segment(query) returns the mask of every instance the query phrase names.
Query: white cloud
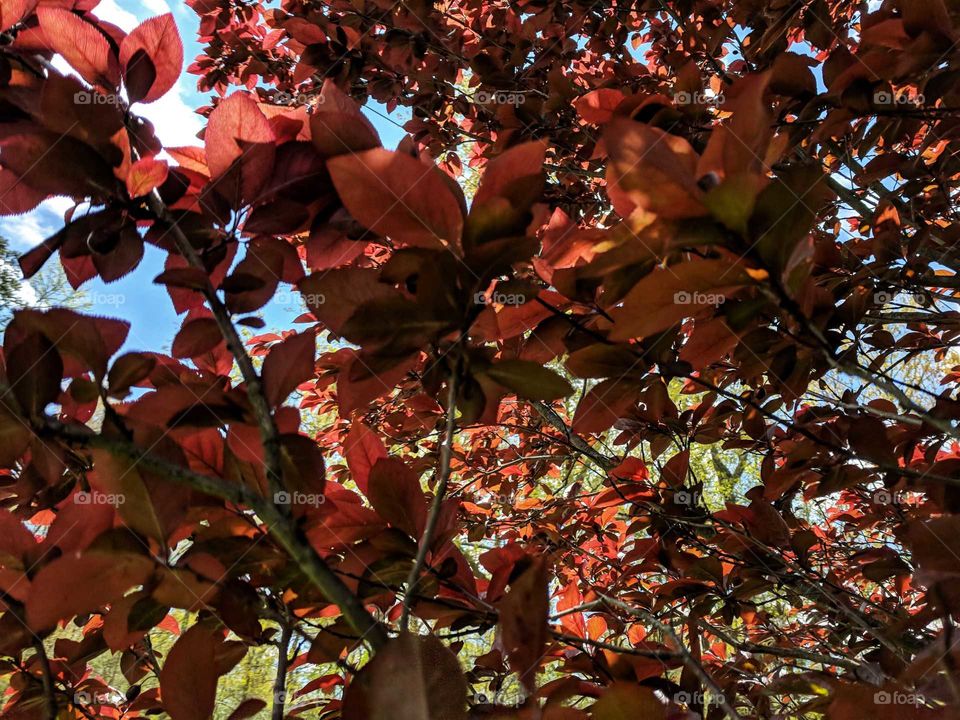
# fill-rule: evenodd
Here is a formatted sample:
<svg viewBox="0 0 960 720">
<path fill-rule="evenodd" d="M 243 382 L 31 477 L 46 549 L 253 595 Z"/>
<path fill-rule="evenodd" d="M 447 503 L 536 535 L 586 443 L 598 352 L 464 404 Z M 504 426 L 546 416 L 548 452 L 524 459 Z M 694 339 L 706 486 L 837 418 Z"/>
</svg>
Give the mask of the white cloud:
<svg viewBox="0 0 960 720">
<path fill-rule="evenodd" d="M 182 77 L 179 83 L 159 100 L 153 103 L 136 105 L 134 109 L 136 113 L 148 119 L 154 124 L 157 135 L 165 146 L 197 145 L 201 143 L 196 136 L 203 126 L 203 120 L 183 99 L 185 92 L 183 88 L 184 78 Z"/>
<path fill-rule="evenodd" d="M 73 202 L 66 198 L 50 198 L 32 211 L 23 215 L 15 216 L 8 216 L 0 218 L 0 234 L 9 241 L 11 249 L 18 251 L 24 251 L 33 247 L 51 235 L 63 226 L 63 217 L 66 210 L 72 206 Z"/>
<path fill-rule="evenodd" d="M 96 16 L 101 19 L 116 25 L 126 32 L 129 32 L 137 26 L 140 22 L 136 14 L 121 8 L 117 5 L 116 0 L 103 0 L 97 7 L 95 11 Z"/>
<path fill-rule="evenodd" d="M 158 15 L 170 12 L 170 7 L 165 0 L 143 0 L 143 5 L 150 15 Z"/>
</svg>

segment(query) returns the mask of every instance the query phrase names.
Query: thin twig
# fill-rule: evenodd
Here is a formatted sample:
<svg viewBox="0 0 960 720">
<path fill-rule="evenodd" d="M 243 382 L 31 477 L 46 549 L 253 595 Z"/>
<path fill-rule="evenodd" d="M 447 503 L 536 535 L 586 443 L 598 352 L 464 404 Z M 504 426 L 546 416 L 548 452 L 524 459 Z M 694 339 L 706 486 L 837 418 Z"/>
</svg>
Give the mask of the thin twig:
<svg viewBox="0 0 960 720">
<path fill-rule="evenodd" d="M 633 615 L 647 620 L 655 625 L 673 641 L 684 664 L 710 691 L 725 714 L 732 720 L 736 720 L 741 717 L 729 703 L 721 689 L 684 645 L 672 628 L 650 613 L 605 595 L 599 595 L 604 601 Z"/>
<path fill-rule="evenodd" d="M 44 646 L 42 640 L 35 637 L 33 643 L 41 671 L 41 680 L 43 689 L 44 701 L 44 711 L 46 720 L 56 720 L 58 715 L 54 684 L 51 666 Z"/>
<path fill-rule="evenodd" d="M 452 447 L 455 429 L 456 400 L 458 389 L 458 371 L 454 368 L 449 381 L 445 436 L 441 446 L 438 472 L 439 477 L 426 525 L 419 542 L 416 558 L 405 583 L 406 589 L 401 612 L 400 625 L 401 633 L 408 629 L 410 607 L 418 587 L 420 575 L 424 567 L 434 531 L 439 519 L 449 480 L 452 455 Z"/>
</svg>

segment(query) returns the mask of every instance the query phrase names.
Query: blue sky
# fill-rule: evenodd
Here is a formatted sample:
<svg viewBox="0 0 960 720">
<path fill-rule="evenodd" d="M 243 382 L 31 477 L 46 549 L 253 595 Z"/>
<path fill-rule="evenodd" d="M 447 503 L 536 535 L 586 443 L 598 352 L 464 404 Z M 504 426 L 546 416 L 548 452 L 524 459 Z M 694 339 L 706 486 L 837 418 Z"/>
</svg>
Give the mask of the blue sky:
<svg viewBox="0 0 960 720">
<path fill-rule="evenodd" d="M 82 285 L 90 305 L 89 312 L 128 320 L 132 325 L 124 350 L 168 350 L 182 319 L 177 316 L 165 289 L 151 282 L 162 270 L 165 254 L 148 244 L 144 259 L 136 270 L 116 282 L 105 284 L 97 278 Z M 201 145 L 196 135 L 203 126 L 202 118 L 194 113 L 193 108 L 209 104 L 209 95 L 198 93 L 196 86 L 197 77 L 184 72 L 177 86 L 156 103 L 134 107 L 154 124 L 164 146 Z M 203 49 L 196 40 L 197 16 L 185 3 L 162 0 L 103 0 L 94 12 L 99 17 L 115 24 L 128 32 L 144 19 L 171 11 L 178 24 L 185 48 L 185 68 Z M 62 227 L 64 212 L 73 204 L 68 199 L 60 198 L 48 201 L 27 215 L 0 218 L 0 234 L 9 240 L 11 248 L 19 252 L 26 251 Z M 398 127 L 381 116 L 386 114 L 385 108 L 378 106 L 378 112 L 366 112 L 379 132 L 385 147 L 395 147 L 404 134 Z M 286 306 L 275 303 L 267 306 L 264 313 L 268 328 L 287 326 L 290 320 L 302 311 L 302 307 L 291 307 L 289 299 Z M 56 62 L 62 71 L 70 69 L 63 62 Z M 402 124 L 403 116 L 395 116 Z M 283 293 L 288 299 L 292 293 Z"/>
</svg>

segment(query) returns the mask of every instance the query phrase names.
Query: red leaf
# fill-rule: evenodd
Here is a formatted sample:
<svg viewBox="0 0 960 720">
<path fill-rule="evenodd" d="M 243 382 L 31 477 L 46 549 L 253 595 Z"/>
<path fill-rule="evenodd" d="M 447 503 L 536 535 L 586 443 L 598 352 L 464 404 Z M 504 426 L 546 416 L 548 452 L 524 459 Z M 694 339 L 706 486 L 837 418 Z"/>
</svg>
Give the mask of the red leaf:
<svg viewBox="0 0 960 720">
<path fill-rule="evenodd" d="M 152 499 L 135 462 L 128 458 L 113 454 L 105 450 L 93 450 L 95 469 L 90 475 L 91 488 L 105 495 L 118 498 L 118 513 L 129 527 L 147 537 L 152 537 L 163 543 L 166 534 L 163 528 Z"/>
<path fill-rule="evenodd" d="M 356 154 L 342 155 L 328 160 L 328 167 L 335 186 L 347 210 L 364 226 L 393 240 L 415 246 L 435 247 L 443 243 L 458 247 L 464 222 L 460 206 L 439 169 L 427 165 L 408 155 L 377 148 Z"/>
<path fill-rule="evenodd" d="M 136 72 L 134 63 L 149 62 L 153 65 L 152 84 L 142 89 L 142 93 L 130 94 L 131 102 L 151 103 L 160 98 L 176 84 L 183 66 L 183 45 L 173 15 L 168 13 L 144 21 L 123 39 L 120 48 L 120 65 L 130 93 L 130 74 Z"/>
<path fill-rule="evenodd" d="M 573 421 L 573 431 L 582 434 L 598 433 L 605 431 L 626 414 L 627 410 L 637 401 L 638 389 L 629 383 L 622 383 L 616 380 L 605 380 L 592 387 L 579 403 Z"/>
<path fill-rule="evenodd" d="M 684 450 L 671 457 L 663 467 L 662 472 L 662 479 L 670 485 L 674 487 L 682 486 L 685 482 L 689 471 L 690 454 L 689 450 Z"/>
<path fill-rule="evenodd" d="M 541 141 L 533 141 L 512 147 L 489 162 L 484 172 L 474 199 L 474 205 L 481 204 L 499 196 L 511 200 L 511 189 L 514 184 L 532 176 L 539 176 L 543 174 L 543 167 L 546 145 Z"/>
<path fill-rule="evenodd" d="M 224 642 L 204 625 L 196 624 L 181 636 L 170 651 L 160 675 L 160 688 L 164 708 L 173 720 L 208 720 L 214 712 L 218 678 L 217 653 Z"/>
<path fill-rule="evenodd" d="M 684 139 L 655 127 L 630 120 L 617 120 L 608 124 L 604 137 L 610 160 L 607 171 L 608 193 L 618 213 L 626 218 L 638 207 L 669 219 L 701 216 L 708 213 L 701 201 L 703 193 L 696 183 L 696 171 L 698 156 L 690 144 Z"/>
<path fill-rule="evenodd" d="M 37 632 L 51 628 L 60 620 L 96 610 L 101 606 L 119 598 L 132 587 L 143 584 L 152 572 L 155 565 L 150 558 L 132 553 L 91 552 L 82 556 L 68 555 L 57 558 L 42 568 L 33 579 L 26 605 L 26 619 L 31 629 Z"/>
<path fill-rule="evenodd" d="M 42 6 L 38 10 L 40 26 L 50 47 L 59 54 L 88 82 L 93 85 L 99 85 L 109 91 L 115 91 L 119 81 L 119 70 L 116 57 L 112 51 L 107 37 L 96 27 L 70 11 L 56 7 Z"/>
<path fill-rule="evenodd" d="M 405 532 L 412 537 L 418 538 L 422 535 L 427 516 L 427 502 L 416 473 L 399 458 L 387 457 L 377 461 L 369 475 L 367 495 L 374 508 L 381 517 L 395 527 Z"/>
<path fill-rule="evenodd" d="M 584 122 L 600 125 L 608 123 L 613 117 L 613 113 L 624 98 L 623 91 L 611 88 L 602 88 L 590 92 L 576 99 L 572 104 Z"/>
<path fill-rule="evenodd" d="M 237 92 L 220 102 L 211 114 L 204 134 L 206 157 L 211 176 L 215 179 L 220 178 L 233 169 L 232 177 L 223 182 L 227 187 L 220 192 L 232 202 L 241 199 L 253 200 L 269 179 L 274 159 L 274 135 L 269 122 L 250 95 L 243 92 Z"/>
<path fill-rule="evenodd" d="M 216 321 L 211 317 L 202 317 L 187 321 L 173 340 L 172 355 L 177 358 L 194 358 L 210 351 L 222 343 L 223 339 Z"/>
<path fill-rule="evenodd" d="M 532 557 L 529 567 L 511 583 L 510 589 L 499 605 L 499 621 L 501 637 L 512 670 L 517 673 L 525 688 L 532 691 L 536 685 L 536 673 L 543 659 L 543 653 L 547 642 L 549 605 L 547 561 L 544 557 Z"/>
<path fill-rule="evenodd" d="M 256 715 L 268 705 L 265 701 L 254 698 L 243 700 L 229 716 L 228 720 L 245 720 Z"/>
<path fill-rule="evenodd" d="M 270 348 L 270 352 L 263 364 L 262 375 L 266 397 L 272 408 L 280 405 L 296 387 L 313 376 L 315 367 L 314 360 L 316 340 L 312 331 L 291 336 Z"/>
<path fill-rule="evenodd" d="M 0 32 L 5 31 L 31 13 L 37 4 L 38 0 L 4 0 L 0 5 Z"/>
<path fill-rule="evenodd" d="M 376 512 L 360 504 L 345 502 L 335 502 L 331 513 L 325 514 L 321 520 L 307 531 L 307 536 L 312 546 L 322 551 L 337 550 L 378 534 L 386 527 Z"/>
<path fill-rule="evenodd" d="M 356 484 L 364 494 L 367 494 L 369 476 L 374 465 L 381 459 L 387 457 L 387 450 L 377 435 L 367 425 L 358 420 L 353 422 L 350 430 L 344 442 L 344 451 L 348 467 Z"/>
<path fill-rule="evenodd" d="M 23 561 L 37 548 L 37 542 L 33 534 L 23 524 L 20 519 L 8 512 L 0 512 L 0 551 L 5 556 Z M 8 565 L 5 559 L 3 565 Z"/>
<path fill-rule="evenodd" d="M 379 136 L 370 121 L 364 116 L 356 102 L 340 90 L 332 80 L 325 79 L 318 104 L 310 118 L 311 139 L 318 152 L 325 158 L 372 149 L 381 146 Z"/>
<path fill-rule="evenodd" d="M 436 636 L 405 633 L 399 637 L 391 639 L 357 675 L 345 692 L 342 716 L 344 720 L 466 720 L 467 684 L 456 656 Z"/>
<path fill-rule="evenodd" d="M 144 158 L 131 165 L 126 178 L 126 185 L 128 193 L 131 198 L 137 198 L 147 195 L 156 188 L 163 184 L 167 178 L 169 169 L 166 162 L 152 158 Z"/>
<path fill-rule="evenodd" d="M 745 266 L 722 259 L 698 259 L 655 270 L 636 283 L 620 304 L 609 313 L 615 324 L 609 338 L 619 341 L 648 336 L 663 331 L 685 318 L 709 312 L 726 302 L 726 291 L 748 283 L 751 278 Z"/>
<path fill-rule="evenodd" d="M 315 317 L 334 333 L 340 335 L 344 325 L 359 306 L 369 301 L 399 297 L 399 293 L 389 285 L 379 281 L 379 272 L 372 268 L 347 267 L 308 276 L 298 284 L 298 289 L 301 293 L 304 301 Z"/>
</svg>

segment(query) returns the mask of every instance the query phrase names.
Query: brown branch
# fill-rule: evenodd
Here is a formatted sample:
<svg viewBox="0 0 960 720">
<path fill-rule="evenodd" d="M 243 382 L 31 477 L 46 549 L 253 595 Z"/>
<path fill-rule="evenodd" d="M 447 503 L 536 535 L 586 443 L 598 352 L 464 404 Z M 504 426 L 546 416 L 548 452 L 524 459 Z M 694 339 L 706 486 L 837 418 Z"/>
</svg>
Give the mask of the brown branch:
<svg viewBox="0 0 960 720">
<path fill-rule="evenodd" d="M 41 671 L 41 680 L 43 689 L 44 701 L 44 712 L 46 720 L 57 720 L 58 712 L 52 670 L 45 648 L 41 639 L 34 637 L 33 645 Z"/>
<path fill-rule="evenodd" d="M 612 469 L 619 464 L 616 459 L 607 457 L 592 447 L 588 443 L 575 433 L 551 407 L 540 401 L 532 401 L 531 405 L 545 421 L 559 431 L 564 434 L 569 446 L 588 458 L 605 471 Z"/>
<path fill-rule="evenodd" d="M 177 483 L 237 505 L 244 505 L 253 509 L 277 541 L 300 568 L 309 581 L 319 589 L 327 599 L 338 606 L 347 622 L 355 632 L 368 640 L 375 650 L 387 641 L 387 634 L 382 626 L 316 552 L 307 540 L 286 515 L 273 503 L 243 486 L 196 473 L 186 468 L 156 457 L 128 442 L 103 437 L 82 426 L 67 425 L 48 418 L 46 428 L 47 432 L 68 442 L 108 451 L 130 459 L 143 468 Z"/>
<path fill-rule="evenodd" d="M 286 676 L 289 663 L 288 650 L 292 633 L 292 623 L 286 618 L 280 618 L 281 636 L 278 643 L 278 658 L 275 678 L 273 686 L 273 704 L 271 716 L 272 720 L 283 720 L 285 711 L 286 693 Z"/>
<path fill-rule="evenodd" d="M 438 522 L 449 481 L 455 425 L 456 403 L 458 388 L 458 370 L 454 369 L 449 380 L 445 435 L 441 446 L 438 473 L 438 481 L 425 528 L 419 541 L 417 555 L 406 581 L 400 621 L 401 633 L 408 629 L 410 607 L 419 585 L 420 574 L 425 564 L 434 531 Z"/>
<path fill-rule="evenodd" d="M 639 608 L 633 607 L 614 598 L 601 594 L 600 597 L 606 602 L 634 616 L 646 619 L 671 638 L 686 667 L 707 687 L 727 716 L 733 720 L 737 720 L 740 716 L 727 700 L 723 692 L 698 661 L 693 656 L 670 626 L 664 623 L 655 616 Z"/>
</svg>

